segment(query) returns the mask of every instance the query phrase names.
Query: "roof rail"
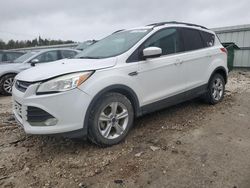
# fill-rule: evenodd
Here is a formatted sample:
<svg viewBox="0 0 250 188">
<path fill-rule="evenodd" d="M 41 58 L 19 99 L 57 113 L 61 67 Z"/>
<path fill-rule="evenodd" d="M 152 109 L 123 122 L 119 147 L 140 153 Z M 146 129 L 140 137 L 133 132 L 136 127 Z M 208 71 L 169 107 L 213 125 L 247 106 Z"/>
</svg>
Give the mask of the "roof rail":
<svg viewBox="0 0 250 188">
<path fill-rule="evenodd" d="M 113 34 L 123 31 L 125 30 L 123 29 L 119 29 L 121 30 L 118 30 L 112 33 Z"/>
<path fill-rule="evenodd" d="M 147 26 L 151 26 L 155 27 L 164 25 L 169 24 L 181 24 L 191 26 L 199 27 L 205 29 L 209 29 L 205 27 L 200 25 L 190 23 L 180 22 L 174 21 L 170 21 L 168 22 L 160 22 L 147 25 Z"/>
</svg>

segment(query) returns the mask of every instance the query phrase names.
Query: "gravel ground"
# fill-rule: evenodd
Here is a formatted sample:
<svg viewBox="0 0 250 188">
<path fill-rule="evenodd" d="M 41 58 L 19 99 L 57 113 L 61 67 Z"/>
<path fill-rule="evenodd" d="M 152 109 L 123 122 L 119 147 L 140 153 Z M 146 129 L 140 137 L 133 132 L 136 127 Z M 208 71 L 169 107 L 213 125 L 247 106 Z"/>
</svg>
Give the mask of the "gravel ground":
<svg viewBox="0 0 250 188">
<path fill-rule="evenodd" d="M 230 73 L 229 82 L 226 87 L 226 95 L 222 103 L 212 106 L 203 103 L 197 99 L 154 113 L 147 115 L 136 120 L 134 127 L 125 141 L 118 145 L 108 148 L 99 148 L 92 144 L 81 140 L 71 140 L 58 137 L 38 136 L 26 136 L 22 130 L 11 117 L 11 98 L 0 96 L 0 187 L 129 187 L 229 187 L 250 187 L 250 105 L 250 71 L 239 70 Z"/>
</svg>

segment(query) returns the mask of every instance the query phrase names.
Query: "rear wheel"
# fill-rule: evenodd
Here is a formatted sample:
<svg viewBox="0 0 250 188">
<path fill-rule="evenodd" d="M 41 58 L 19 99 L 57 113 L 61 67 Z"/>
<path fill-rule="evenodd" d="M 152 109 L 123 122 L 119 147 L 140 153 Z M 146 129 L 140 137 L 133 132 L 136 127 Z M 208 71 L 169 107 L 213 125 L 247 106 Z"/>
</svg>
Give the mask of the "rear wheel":
<svg viewBox="0 0 250 188">
<path fill-rule="evenodd" d="M 0 81 L 0 90 L 1 94 L 5 95 L 7 96 L 12 94 L 12 88 L 14 81 L 14 79 L 15 75 L 13 74 L 9 74 L 4 76 L 3 76 Z"/>
<path fill-rule="evenodd" d="M 127 135 L 129 131 L 132 126 L 134 117 L 134 111 L 131 103 L 127 97 L 118 93 L 107 93 L 102 97 L 98 100 L 91 110 L 89 121 L 88 130 L 88 136 L 91 141 L 96 144 L 100 146 L 109 146 L 117 144 L 123 140 Z"/>
<path fill-rule="evenodd" d="M 209 103 L 212 104 L 216 104 L 223 100 L 224 96 L 225 88 L 225 81 L 222 75 L 217 73 L 218 74 L 214 74 L 210 80 L 208 87 L 208 90 L 205 96 L 205 100 Z"/>
</svg>

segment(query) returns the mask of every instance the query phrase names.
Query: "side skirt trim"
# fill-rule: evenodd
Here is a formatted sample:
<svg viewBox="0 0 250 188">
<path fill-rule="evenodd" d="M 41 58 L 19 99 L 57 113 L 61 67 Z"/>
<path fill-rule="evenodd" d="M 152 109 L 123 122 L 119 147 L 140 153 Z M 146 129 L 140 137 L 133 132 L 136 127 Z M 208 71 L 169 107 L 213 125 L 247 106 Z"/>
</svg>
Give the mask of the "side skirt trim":
<svg viewBox="0 0 250 188">
<path fill-rule="evenodd" d="M 196 98 L 207 92 L 207 89 L 208 85 L 206 84 L 201 86 L 200 86 L 190 90 L 165 99 L 149 104 L 141 107 L 142 115 L 146 114 L 166 108 L 177 104 L 182 102 Z"/>
</svg>

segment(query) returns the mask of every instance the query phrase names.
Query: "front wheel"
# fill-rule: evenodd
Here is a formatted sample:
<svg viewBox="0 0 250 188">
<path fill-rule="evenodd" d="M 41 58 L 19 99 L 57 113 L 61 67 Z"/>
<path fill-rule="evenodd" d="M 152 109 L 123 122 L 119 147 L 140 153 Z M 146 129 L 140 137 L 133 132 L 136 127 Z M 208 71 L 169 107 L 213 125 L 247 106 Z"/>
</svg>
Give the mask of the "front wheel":
<svg viewBox="0 0 250 188">
<path fill-rule="evenodd" d="M 7 96 L 12 94 L 12 88 L 14 81 L 14 77 L 16 76 L 12 74 L 8 74 L 10 75 L 3 76 L 0 81 L 0 91 L 2 94 Z"/>
<path fill-rule="evenodd" d="M 208 90 L 205 96 L 205 100 L 209 103 L 212 104 L 216 104 L 222 101 L 224 97 L 225 89 L 225 81 L 222 75 L 220 74 L 214 74 L 210 80 L 208 87 Z"/>
<path fill-rule="evenodd" d="M 91 109 L 88 127 L 88 138 L 94 143 L 100 146 L 109 146 L 117 144 L 123 140 L 127 135 L 129 131 L 132 126 L 134 117 L 134 112 L 133 107 L 129 99 L 125 96 L 118 93 L 107 93 L 99 99 Z"/>
</svg>

